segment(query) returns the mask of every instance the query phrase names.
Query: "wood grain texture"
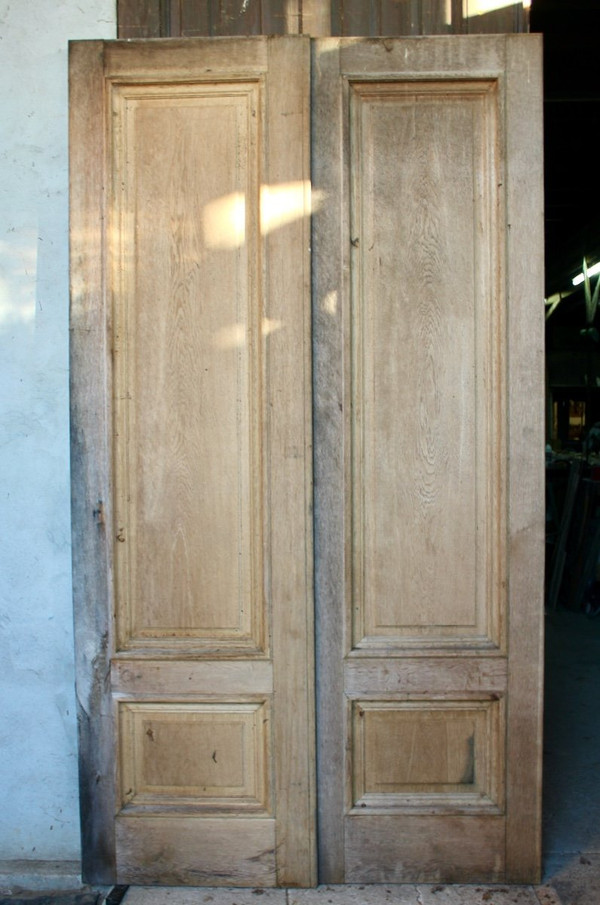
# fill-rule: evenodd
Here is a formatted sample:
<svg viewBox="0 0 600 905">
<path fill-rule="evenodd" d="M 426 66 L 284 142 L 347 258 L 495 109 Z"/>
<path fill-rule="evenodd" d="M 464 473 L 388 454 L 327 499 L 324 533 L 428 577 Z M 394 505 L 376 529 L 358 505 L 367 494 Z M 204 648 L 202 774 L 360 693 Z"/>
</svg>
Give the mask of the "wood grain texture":
<svg viewBox="0 0 600 905">
<path fill-rule="evenodd" d="M 457 883 L 472 883 L 475 876 L 488 876 L 491 882 L 501 882 L 504 876 L 504 843 L 505 821 L 503 817 L 415 816 L 408 820 L 405 815 L 401 817 L 348 817 L 346 827 L 347 849 L 347 882 L 376 883 L 436 882 Z"/>
<path fill-rule="evenodd" d="M 261 298 L 257 273 L 259 230 L 259 185 L 263 177 L 257 148 L 263 89 L 258 81 L 230 84 L 154 87 L 115 86 L 112 93 L 113 232 L 120 239 L 113 251 L 115 394 L 115 463 L 117 602 L 119 649 L 154 644 L 167 648 L 178 643 L 263 651 L 267 635 L 262 588 L 262 459 Z"/>
<path fill-rule="evenodd" d="M 276 838 L 275 819 L 255 820 L 256 832 L 248 834 L 248 820 L 223 817 L 203 819 L 185 818 L 122 816 L 117 820 L 118 863 L 117 870 L 117 882 L 123 884 L 181 886 L 220 886 L 225 885 L 270 887 L 276 884 Z M 236 852 L 236 859 L 232 863 L 231 850 Z M 164 845 L 166 838 L 170 840 L 169 846 Z"/>
<path fill-rule="evenodd" d="M 164 35 L 166 22 L 161 12 L 161 0 L 117 0 L 117 34 L 120 39 L 158 38 Z"/>
<path fill-rule="evenodd" d="M 460 693 L 499 692 L 506 687 L 507 663 L 504 658 L 490 657 L 485 659 L 474 657 L 414 658 L 406 657 L 400 658 L 393 656 L 396 652 L 390 649 L 390 655 L 387 659 L 359 658 L 347 658 L 344 667 L 346 694 L 353 696 L 362 692 L 370 695 L 409 694 L 422 695 L 424 687 L 430 694 L 441 693 L 450 688 Z"/>
<path fill-rule="evenodd" d="M 492 10 L 477 0 L 346 0 L 296 0 L 285 3 L 280 0 L 172 0 L 118 0 L 118 37 L 125 38 L 179 37 L 273 34 L 304 34 L 319 38 L 327 35 L 348 36 L 386 36 L 442 34 L 522 32 L 528 30 L 528 12 L 520 1 Z"/>
<path fill-rule="evenodd" d="M 508 455 L 509 470 L 508 533 L 510 564 L 510 649 L 507 784 L 508 808 L 507 835 L 507 878 L 512 882 L 537 882 L 541 869 L 541 837 L 544 577 L 544 416 L 541 401 L 544 397 L 544 337 L 543 314 L 537 302 L 543 295 L 543 201 L 541 36 L 506 38 L 507 66 L 507 206 L 508 216 L 507 255 L 508 331 L 510 336 L 507 389 L 509 414 Z"/>
<path fill-rule="evenodd" d="M 296 217 L 282 219 L 282 226 L 270 230 L 265 240 L 267 318 L 282 327 L 269 336 L 266 366 L 270 379 L 267 386 L 268 434 L 270 446 L 270 532 L 269 539 L 275 700 L 287 701 L 294 717 L 275 721 L 273 742 L 276 794 L 280 806 L 277 843 L 277 886 L 310 885 L 316 883 L 315 796 L 314 756 L 315 734 L 313 663 L 314 659 L 314 625 L 311 346 L 310 177 L 310 41 L 302 37 L 272 39 L 269 44 L 269 70 L 281 74 L 270 83 L 269 150 L 269 184 L 283 187 L 290 201 L 299 205 Z M 291 186 L 300 174 L 303 178 L 301 186 Z"/>
<path fill-rule="evenodd" d="M 152 696 L 154 700 L 183 693 L 187 695 L 233 695 L 242 696 L 248 688 L 259 694 L 273 694 L 273 668 L 271 662 L 264 660 L 212 660 L 156 661 L 144 660 L 143 667 L 135 660 L 113 658 L 111 670 L 111 683 L 114 694 L 130 695 L 139 699 L 145 695 Z"/>
<path fill-rule="evenodd" d="M 313 271 L 313 339 L 315 527 L 315 580 L 317 695 L 317 772 L 318 780 L 319 882 L 344 883 L 344 833 L 340 816 L 344 810 L 344 782 L 339 780 L 345 769 L 346 709 L 342 705 L 344 690 L 343 662 L 340 652 L 346 649 L 344 610 L 346 578 L 344 553 L 348 528 L 340 501 L 344 499 L 348 467 L 348 446 L 342 441 L 349 404 L 347 373 L 348 362 L 344 355 L 344 331 L 349 328 L 342 302 L 348 296 L 349 246 L 344 214 L 347 197 L 345 183 L 338 184 L 330 169 L 330 162 L 339 158 L 347 126 L 343 114 L 343 100 L 338 84 L 340 76 L 339 42 L 332 38 L 313 42 L 312 177 L 314 190 L 326 193 L 326 202 L 313 216 L 312 243 Z"/>
<path fill-rule="evenodd" d="M 352 777 L 348 803 L 349 812 L 367 817 L 375 813 L 384 815 L 407 813 L 502 813 L 504 806 L 504 781 L 503 736 L 505 727 L 504 703 L 499 696 L 466 698 L 441 696 L 424 700 L 370 700 L 362 698 L 352 701 Z"/>
<path fill-rule="evenodd" d="M 122 813 L 186 813 L 199 815 L 216 814 L 259 814 L 272 816 L 269 762 L 270 714 L 268 700 L 259 701 L 162 703 L 119 702 L 120 772 L 120 809 Z"/>
<path fill-rule="evenodd" d="M 74 448 L 81 461 L 73 491 L 77 504 L 93 490 L 94 504 L 73 522 L 84 543 L 75 606 L 80 612 L 80 683 L 87 722 L 82 727 L 82 777 L 91 791 L 85 804 L 93 815 L 85 839 L 89 881 L 238 885 L 310 885 L 315 879 L 311 469 L 308 79 L 309 44 L 306 39 L 231 39 L 107 43 L 74 47 L 73 211 Z"/>
<path fill-rule="evenodd" d="M 502 363 L 496 342 L 501 308 L 495 283 L 499 165 L 496 154 L 498 105 L 495 81 L 421 82 L 350 84 L 352 202 L 350 213 L 353 255 L 352 314 L 353 402 L 352 436 L 353 486 L 353 641 L 354 647 L 426 642 L 464 644 L 468 637 L 498 647 L 499 588 L 492 569 L 499 555 L 493 533 L 498 520 L 502 479 L 498 454 L 503 414 L 495 399 Z M 462 530 L 455 531 L 447 516 L 450 511 Z M 390 145 L 398 146 L 398 154 L 389 155 Z"/>
<path fill-rule="evenodd" d="M 106 679 L 112 645 L 112 566 L 110 474 L 110 428 L 106 394 L 111 382 L 102 266 L 104 243 L 102 228 L 105 211 L 104 187 L 101 167 L 90 166 L 90 161 L 104 150 L 104 111 L 102 87 L 103 43 L 70 44 L 70 250 L 71 256 L 70 305 L 71 479 L 73 583 L 82 853 L 82 876 L 84 881 L 111 884 L 115 869 L 115 848 L 112 804 L 115 794 L 114 745 L 112 735 L 112 705 Z M 93 601 L 103 601 L 101 606 L 94 606 Z"/>
<path fill-rule="evenodd" d="M 542 574 L 532 546 L 534 570 L 528 603 L 507 594 L 522 566 L 506 545 L 512 439 L 521 433 L 519 415 L 509 401 L 529 363 L 511 353 L 517 332 L 522 343 L 523 325 L 509 305 L 509 256 L 526 267 L 525 244 L 513 244 L 510 230 L 517 214 L 525 229 L 527 200 L 514 214 L 506 184 L 512 161 L 507 129 L 507 38 L 489 37 L 384 41 L 322 40 L 315 45 L 314 179 L 329 201 L 314 222 L 315 302 L 315 441 L 319 722 L 324 726 L 319 749 L 320 838 L 324 882 L 495 881 L 511 875 L 510 821 L 535 840 L 528 847 L 528 882 L 538 877 L 539 803 L 531 790 L 529 821 L 510 795 L 509 782 L 538 785 L 539 750 L 534 740 L 538 703 L 540 598 L 534 586 Z M 536 525 L 544 503 L 534 475 L 521 514 Z M 405 771 L 411 756 L 419 761 L 418 781 Z M 468 719 L 451 711 L 455 700 L 463 700 Z M 514 703 L 513 658 L 516 672 L 524 671 Z M 386 807 L 408 810 L 401 819 L 386 815 Z M 442 700 L 452 718 L 434 716 Z M 523 746 L 529 743 L 536 764 L 527 761 Z M 524 634 L 517 643 L 512 633 L 517 623 Z M 529 64 L 540 74 L 534 48 Z"/>
</svg>

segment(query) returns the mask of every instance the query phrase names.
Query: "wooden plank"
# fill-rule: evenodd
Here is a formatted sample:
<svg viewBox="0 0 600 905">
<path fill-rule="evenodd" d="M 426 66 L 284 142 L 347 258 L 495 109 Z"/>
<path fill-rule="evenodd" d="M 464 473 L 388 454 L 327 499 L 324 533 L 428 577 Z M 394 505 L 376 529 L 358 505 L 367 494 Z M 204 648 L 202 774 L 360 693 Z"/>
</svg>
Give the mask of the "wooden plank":
<svg viewBox="0 0 600 905">
<path fill-rule="evenodd" d="M 423 35 L 432 35 L 453 33 L 453 26 L 452 9 L 449 10 L 447 0 L 423 0 L 420 4 L 420 14 L 419 33 Z"/>
<path fill-rule="evenodd" d="M 119 39 L 160 38 L 164 33 L 161 27 L 163 23 L 161 12 L 161 0 L 117 0 L 117 34 Z"/>
<path fill-rule="evenodd" d="M 488 876 L 491 882 L 501 882 L 504 872 L 504 842 L 505 820 L 501 817 L 442 817 L 438 816 L 378 817 L 350 817 L 347 821 L 347 882 L 376 883 L 436 882 L 457 883 L 472 883 L 475 876 Z"/>
<path fill-rule="evenodd" d="M 199 3 L 198 0 L 179 0 L 178 6 L 180 30 L 178 32 L 172 31 L 170 36 L 193 37 L 209 36 L 211 34 L 210 25 L 210 3 Z"/>
<path fill-rule="evenodd" d="M 343 352 L 347 323 L 342 301 L 347 297 L 349 266 L 349 242 L 344 226 L 344 184 L 339 185 L 330 168 L 330 162 L 339 158 L 343 141 L 342 99 L 338 89 L 339 69 L 339 43 L 337 39 L 323 39 L 314 43 L 313 88 L 313 186 L 315 191 L 325 192 L 328 201 L 313 214 L 313 322 L 315 526 L 315 575 L 317 684 L 317 722 L 320 728 L 318 736 L 317 768 L 319 780 L 319 866 L 321 883 L 344 883 L 343 831 L 340 818 L 344 811 L 344 789 L 338 778 L 344 769 L 345 709 L 339 705 L 343 698 L 343 671 L 340 651 L 345 649 L 343 612 L 344 608 L 346 525 L 340 500 L 344 499 L 348 449 L 344 436 L 349 407 L 347 367 Z"/>
<path fill-rule="evenodd" d="M 108 884 L 114 879 L 115 849 L 112 804 L 114 797 L 114 747 L 112 739 L 112 710 L 107 679 L 112 642 L 111 595 L 111 528 L 109 426 L 104 387 L 110 384 L 110 357 L 107 345 L 105 299 L 103 291 L 103 225 L 105 206 L 102 166 L 104 147 L 103 42 L 70 44 L 70 186 L 71 190 L 70 233 L 71 274 L 70 305 L 71 450 L 73 585 L 79 749 L 80 800 L 82 835 L 82 876 L 85 881 Z M 103 606 L 95 606 L 94 601 L 104 601 Z"/>
<path fill-rule="evenodd" d="M 463 26 L 466 33 L 471 34 L 484 34 L 519 33 L 528 31 L 528 20 L 527 13 L 521 1 L 503 5 L 496 4 L 497 8 L 483 0 L 466 0 L 463 4 Z"/>
<path fill-rule="evenodd" d="M 485 692 L 501 692 L 506 688 L 507 665 L 505 660 L 494 657 L 484 659 L 475 657 L 467 659 L 449 658 L 434 658 L 427 660 L 400 659 L 392 657 L 378 660 L 361 658 L 347 660 L 345 666 L 345 687 L 347 695 L 386 695 L 392 693 L 399 695 L 441 694 L 447 691 L 480 693 Z"/>
<path fill-rule="evenodd" d="M 321 0 L 303 0 L 302 5 L 302 25 L 301 30 L 303 34 L 313 37 L 324 37 L 331 34 L 331 9 L 330 4 Z"/>
<path fill-rule="evenodd" d="M 257 827 L 251 834 L 249 820 L 226 818 L 203 819 L 178 817 L 175 825 L 174 818 L 142 817 L 137 815 L 130 817 L 121 816 L 117 822 L 119 858 L 117 872 L 117 882 L 121 884 L 147 885 L 153 883 L 163 886 L 221 886 L 226 878 L 227 885 L 268 887 L 275 885 L 275 850 L 276 846 L 275 821 L 270 819 L 251 822 Z M 170 838 L 175 849 L 165 848 L 165 838 Z M 232 873 L 231 863 L 237 865 Z M 178 858 L 172 858 L 175 851 Z"/>
<path fill-rule="evenodd" d="M 312 423 L 310 317 L 310 116 L 308 87 L 310 83 L 310 43 L 308 38 L 282 37 L 269 43 L 269 70 L 278 74 L 270 85 L 271 118 L 268 123 L 269 147 L 268 178 L 274 192 L 272 214 L 263 208 L 266 259 L 269 263 L 265 290 L 267 320 L 281 327 L 266 338 L 266 369 L 270 375 L 265 403 L 269 415 L 270 497 L 270 575 L 272 602 L 275 699 L 289 702 L 288 708 L 281 708 L 274 724 L 275 784 L 279 807 L 277 881 L 279 886 L 306 885 L 316 882 L 314 807 L 314 690 L 312 674 L 314 639 L 312 541 Z M 278 226 L 276 198 L 290 211 Z"/>
<path fill-rule="evenodd" d="M 146 695 L 155 697 L 181 695 L 184 688 L 186 695 L 213 695 L 218 694 L 222 696 L 252 694 L 271 694 L 273 690 L 272 664 L 267 661 L 217 661 L 213 660 L 191 661 L 163 661 L 116 659 L 112 664 L 111 682 L 114 694 L 136 696 L 137 700 Z"/>
<path fill-rule="evenodd" d="M 377 0 L 332 0 L 332 27 L 331 34 L 339 36 L 368 35 L 375 35 L 380 34 L 380 18 Z"/>
<path fill-rule="evenodd" d="M 171 39 L 159 42 L 129 42 L 123 41 L 107 42 L 105 48 L 106 77 L 114 80 L 135 78 L 138 83 L 155 80 L 158 68 L 165 73 L 165 80 L 179 80 L 189 82 L 204 78 L 210 81 L 210 76 L 217 68 L 223 76 L 234 75 L 240 81 L 247 76 L 256 78 L 266 71 L 267 50 L 265 39 L 253 38 L 229 42 L 227 58 L 223 59 L 223 45 L 209 38 L 199 39 Z"/>
<path fill-rule="evenodd" d="M 510 657 L 508 703 L 507 802 L 506 874 L 508 883 L 537 882 L 541 871 L 541 806 L 543 655 L 544 504 L 544 350 L 543 275 L 542 83 L 542 42 L 540 36 L 509 36 L 505 39 L 507 58 L 507 186 L 507 274 L 509 355 L 507 372 L 509 425 L 507 456 L 509 491 L 508 525 L 510 568 L 509 597 L 509 645 Z"/>
<path fill-rule="evenodd" d="M 256 80 L 218 81 L 214 84 L 170 87 L 114 86 L 111 93 L 114 250 L 112 256 L 115 451 L 114 485 L 117 544 L 115 549 L 117 646 L 118 650 L 157 648 L 171 653 L 266 654 L 268 631 L 263 589 L 262 410 L 260 343 L 261 309 L 258 275 L 259 186 L 262 170 L 259 135 L 260 85 Z M 230 226 L 224 239 L 222 200 L 245 198 L 246 228 L 238 243 Z M 177 154 L 172 147 L 174 134 L 178 135 Z"/>
<path fill-rule="evenodd" d="M 499 33 L 528 31 L 528 14 L 521 1 L 494 10 L 480 0 L 451 0 L 450 8 L 447 0 L 333 0 L 310 0 L 287 2 L 283 0 L 250 0 L 242 5 L 238 0 L 207 0 L 118 0 L 118 36 L 125 39 L 136 38 L 264 35 L 273 34 L 304 34 L 316 37 L 331 34 L 342 36 L 392 36 L 460 33 Z"/>
</svg>

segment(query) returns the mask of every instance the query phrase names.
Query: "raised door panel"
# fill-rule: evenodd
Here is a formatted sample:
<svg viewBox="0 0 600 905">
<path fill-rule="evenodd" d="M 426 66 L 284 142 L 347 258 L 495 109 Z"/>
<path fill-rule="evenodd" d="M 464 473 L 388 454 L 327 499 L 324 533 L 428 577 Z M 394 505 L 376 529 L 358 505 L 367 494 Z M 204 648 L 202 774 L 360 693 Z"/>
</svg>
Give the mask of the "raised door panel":
<svg viewBox="0 0 600 905">
<path fill-rule="evenodd" d="M 90 778 L 88 800 L 82 798 L 85 874 L 89 882 L 244 885 L 310 885 L 314 880 L 314 761 L 310 391 L 310 270 L 308 252 L 310 197 L 308 138 L 309 46 L 307 39 L 78 43 L 72 46 L 72 291 L 75 570 L 85 588 L 76 593 L 80 698 L 89 720 L 82 719 L 82 776 Z M 99 544 L 93 575 L 80 538 Z"/>
<path fill-rule="evenodd" d="M 114 243 L 112 253 L 114 295 L 115 497 L 118 545 L 116 549 L 118 649 L 152 646 L 265 651 L 266 636 L 263 587 L 263 451 L 264 445 L 261 312 L 262 294 L 258 276 L 260 150 L 258 142 L 263 102 L 260 82 L 153 86 L 116 84 L 111 91 Z"/>
<path fill-rule="evenodd" d="M 518 464 L 529 444 L 542 448 L 542 319 L 532 313 L 541 291 L 541 102 L 539 41 L 530 37 L 452 38 L 320 41 L 316 42 L 313 180 L 327 200 L 316 214 L 313 241 L 315 284 L 315 515 L 318 660 L 319 779 L 320 861 L 324 882 L 534 881 L 540 870 L 540 720 L 543 520 L 542 459 L 537 457 L 525 475 Z M 533 396 L 520 395 L 524 379 Z"/>
<path fill-rule="evenodd" d="M 498 562 L 501 558 L 503 405 L 500 375 L 504 364 L 498 339 L 502 329 L 502 306 L 498 284 L 500 246 L 497 219 L 502 207 L 497 187 L 503 182 L 497 144 L 498 92 L 496 80 L 432 80 L 416 82 L 353 82 L 349 85 L 350 155 L 350 211 L 352 258 L 351 338 L 352 378 L 351 452 L 353 467 L 352 480 L 353 648 L 463 647 L 467 644 L 500 646 Z M 460 564 L 460 568 L 441 568 L 441 561 Z"/>
</svg>

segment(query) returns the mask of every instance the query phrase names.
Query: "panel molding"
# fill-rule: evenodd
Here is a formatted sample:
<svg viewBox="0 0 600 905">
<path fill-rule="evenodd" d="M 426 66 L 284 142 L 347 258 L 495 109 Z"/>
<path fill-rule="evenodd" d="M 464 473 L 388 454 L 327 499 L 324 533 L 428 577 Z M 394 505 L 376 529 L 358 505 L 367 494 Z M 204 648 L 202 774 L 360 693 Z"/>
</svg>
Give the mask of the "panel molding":
<svg viewBox="0 0 600 905">
<path fill-rule="evenodd" d="M 502 814 L 504 807 L 504 700 L 499 696 L 482 697 L 474 694 L 470 697 L 448 696 L 435 698 L 423 695 L 406 698 L 353 699 L 350 703 L 351 711 L 348 721 L 352 728 L 351 746 L 353 775 L 349 813 L 355 815 L 416 813 L 427 814 Z"/>
<path fill-rule="evenodd" d="M 155 702 L 118 701 L 119 724 L 121 813 L 192 814 L 200 815 L 250 813 L 254 815 L 272 816 L 272 797 L 268 767 L 270 756 L 270 707 L 267 699 L 253 701 Z"/>
<path fill-rule="evenodd" d="M 352 601 L 353 649 L 389 657 L 396 650 L 498 650 L 502 645 L 500 616 L 505 598 L 502 571 L 505 474 L 502 335 L 504 298 L 497 276 L 501 265 L 500 235 L 502 170 L 498 153 L 499 79 L 435 77 L 381 79 L 371 73 L 367 81 L 345 76 L 349 107 L 349 219 L 351 254 L 351 294 L 352 418 L 349 426 L 352 468 Z M 444 514 L 451 510 L 470 533 L 448 531 Z M 392 156 L 386 136 L 393 126 L 404 142 Z M 404 274 L 400 285 L 393 279 L 393 268 Z"/>
<path fill-rule="evenodd" d="M 265 654 L 267 636 L 263 568 L 263 457 L 264 435 L 261 316 L 259 187 L 264 180 L 261 161 L 264 80 L 214 80 L 164 84 L 109 83 L 112 202 L 110 267 L 113 298 L 112 339 L 114 363 L 115 561 L 118 650 L 148 649 Z M 173 135 L 178 134 L 179 148 L 172 148 Z M 157 207 L 155 197 L 170 199 Z"/>
</svg>

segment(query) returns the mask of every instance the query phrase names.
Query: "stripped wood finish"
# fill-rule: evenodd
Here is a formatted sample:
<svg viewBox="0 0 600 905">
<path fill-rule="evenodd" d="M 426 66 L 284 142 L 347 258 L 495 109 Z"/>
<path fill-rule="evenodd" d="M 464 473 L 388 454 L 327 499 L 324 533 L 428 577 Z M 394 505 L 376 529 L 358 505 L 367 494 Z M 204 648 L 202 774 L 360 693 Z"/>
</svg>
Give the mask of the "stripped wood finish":
<svg viewBox="0 0 600 905">
<path fill-rule="evenodd" d="M 73 532 L 85 879 L 90 882 L 303 886 L 315 883 L 310 330 L 309 43 L 305 38 L 144 43 L 94 42 L 72 44 L 72 217 Z"/>
<path fill-rule="evenodd" d="M 315 510 L 319 764 L 320 861 L 322 882 L 533 882 L 540 874 L 541 654 L 543 607 L 543 311 L 533 300 L 543 297 L 540 40 L 527 36 L 474 38 L 451 36 L 426 41 L 323 39 L 314 44 L 313 182 L 329 201 L 314 218 Z"/>
<path fill-rule="evenodd" d="M 314 812 L 318 782 L 320 879 L 325 882 L 533 882 L 539 877 L 543 540 L 543 439 L 542 292 L 541 67 L 539 39 L 521 36 L 367 40 L 328 38 L 313 43 L 311 133 L 309 40 L 296 37 L 76 43 L 71 46 L 71 154 L 73 538 L 84 874 L 88 882 L 289 886 L 316 883 Z M 312 605 L 312 418 L 315 428 L 316 617 Z M 305 2 L 302 11 L 323 28 L 323 10 Z M 318 695 L 314 714 L 313 647 L 316 639 Z"/>
</svg>

